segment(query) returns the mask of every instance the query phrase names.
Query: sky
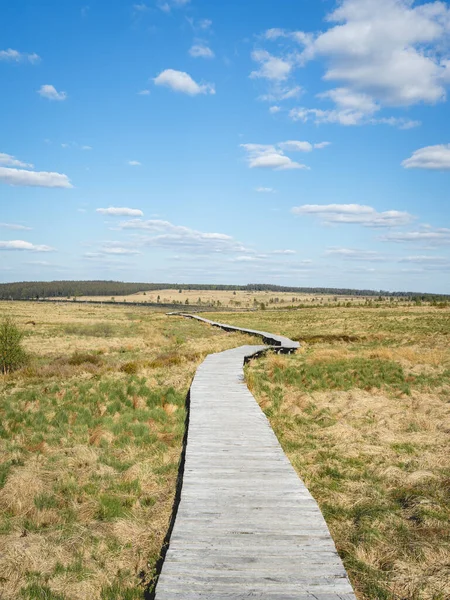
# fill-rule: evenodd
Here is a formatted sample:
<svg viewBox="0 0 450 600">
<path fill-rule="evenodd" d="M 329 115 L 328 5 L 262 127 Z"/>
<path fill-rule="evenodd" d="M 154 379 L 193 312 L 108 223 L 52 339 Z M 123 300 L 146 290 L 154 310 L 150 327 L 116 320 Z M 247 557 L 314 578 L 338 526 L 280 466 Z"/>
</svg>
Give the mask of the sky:
<svg viewBox="0 0 450 600">
<path fill-rule="evenodd" d="M 45 0 L 18 0 L 3 4 L 0 30 L 0 281 L 71 279 L 112 279 L 120 281 L 241 284 L 252 283 L 450 293 L 450 3 L 439 1 L 385 0 L 139 0 Z"/>
</svg>

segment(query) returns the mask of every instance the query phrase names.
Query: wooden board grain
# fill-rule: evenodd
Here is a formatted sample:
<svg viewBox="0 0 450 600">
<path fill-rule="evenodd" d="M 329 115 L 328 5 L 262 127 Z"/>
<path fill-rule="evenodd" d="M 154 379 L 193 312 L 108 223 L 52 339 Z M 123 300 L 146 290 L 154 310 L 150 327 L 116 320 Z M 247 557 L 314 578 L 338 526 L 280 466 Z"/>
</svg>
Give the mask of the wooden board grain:
<svg viewBox="0 0 450 600">
<path fill-rule="evenodd" d="M 199 367 L 190 389 L 190 413 L 181 496 L 170 542 L 155 592 L 155 600 L 220 600 L 245 598 L 275 600 L 356 600 L 353 591 L 326 524 L 317 504 L 285 455 L 268 421 L 244 382 L 243 364 L 246 359 L 265 350 L 267 346 L 243 346 L 228 351 L 209 355 Z M 256 332 L 214 323 L 219 326 L 259 335 L 272 344 L 289 352 L 298 347 L 298 343 L 266 332 Z"/>
</svg>

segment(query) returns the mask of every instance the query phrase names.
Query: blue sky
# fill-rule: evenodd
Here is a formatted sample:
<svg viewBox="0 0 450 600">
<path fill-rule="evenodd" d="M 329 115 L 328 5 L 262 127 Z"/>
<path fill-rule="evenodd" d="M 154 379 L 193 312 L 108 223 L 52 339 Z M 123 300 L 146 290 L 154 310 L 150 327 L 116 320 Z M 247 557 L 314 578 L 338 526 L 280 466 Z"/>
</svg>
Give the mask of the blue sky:
<svg viewBox="0 0 450 600">
<path fill-rule="evenodd" d="M 0 280 L 100 279 L 200 283 L 273 283 L 283 285 L 345 287 L 450 293 L 450 113 L 448 99 L 450 84 L 450 5 L 446 2 L 415 2 L 411 0 L 228 0 L 224 2 L 197 0 L 94 1 L 16 0 L 1 7 L 0 42 Z"/>
</svg>

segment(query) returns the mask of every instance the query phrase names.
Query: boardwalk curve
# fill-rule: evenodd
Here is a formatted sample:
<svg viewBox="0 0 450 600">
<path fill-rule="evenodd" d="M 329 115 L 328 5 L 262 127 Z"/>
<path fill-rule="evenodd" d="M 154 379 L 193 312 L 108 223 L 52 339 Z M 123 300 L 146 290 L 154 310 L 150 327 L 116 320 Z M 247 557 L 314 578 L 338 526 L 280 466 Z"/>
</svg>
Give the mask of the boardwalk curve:
<svg viewBox="0 0 450 600">
<path fill-rule="evenodd" d="M 267 346 L 248 345 L 208 356 L 196 372 L 190 391 L 190 411 L 181 496 L 168 548 L 156 588 L 155 600 L 220 600 L 245 598 L 275 600 L 355 600 L 354 594 L 325 522 L 317 504 L 299 478 L 282 449 L 268 421 L 244 382 L 243 364 L 246 359 L 266 350 Z M 194 316 L 200 320 L 225 328 L 260 335 L 267 342 L 286 352 L 294 351 L 299 344 L 281 336 L 219 324 Z"/>
</svg>

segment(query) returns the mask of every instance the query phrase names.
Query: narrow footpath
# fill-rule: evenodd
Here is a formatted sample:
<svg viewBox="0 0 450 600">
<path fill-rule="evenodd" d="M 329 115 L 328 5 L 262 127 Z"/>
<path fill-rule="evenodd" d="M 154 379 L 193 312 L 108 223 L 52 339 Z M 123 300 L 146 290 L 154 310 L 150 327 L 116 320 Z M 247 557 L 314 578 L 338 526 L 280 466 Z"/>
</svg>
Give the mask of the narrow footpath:
<svg viewBox="0 0 450 600">
<path fill-rule="evenodd" d="M 245 359 L 264 351 L 268 347 L 248 345 L 208 356 L 198 368 L 190 390 L 190 412 L 181 497 L 170 542 L 156 589 L 155 600 L 217 600 L 251 598 L 257 600 L 355 600 L 355 596 L 326 524 L 318 506 L 286 457 L 268 421 L 244 382 L 243 365 Z M 226 329 L 243 331 L 261 336 L 265 342 L 285 352 L 293 352 L 299 344 L 281 336 L 219 324 L 191 315 L 181 315 L 192 317 Z"/>
</svg>

